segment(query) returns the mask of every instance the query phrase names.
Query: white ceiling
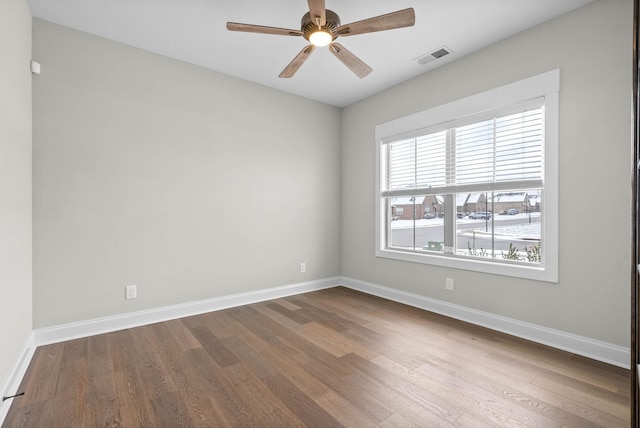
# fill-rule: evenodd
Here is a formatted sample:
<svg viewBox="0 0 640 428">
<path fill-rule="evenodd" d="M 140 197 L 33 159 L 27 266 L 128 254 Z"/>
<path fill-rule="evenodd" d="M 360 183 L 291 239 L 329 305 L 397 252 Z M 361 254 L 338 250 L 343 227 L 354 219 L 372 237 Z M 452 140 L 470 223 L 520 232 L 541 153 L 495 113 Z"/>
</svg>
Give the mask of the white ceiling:
<svg viewBox="0 0 640 428">
<path fill-rule="evenodd" d="M 325 48 L 317 48 L 292 79 L 281 79 L 277 77 L 282 70 L 307 43 L 304 38 L 226 31 L 226 21 L 299 29 L 302 16 L 309 10 L 306 0 L 54 0 L 28 0 L 33 16 L 140 48 L 332 105 L 343 107 L 394 85 L 428 71 L 592 1 L 584 0 L 326 0 L 326 6 L 338 14 L 344 24 L 410 7 L 415 9 L 416 25 L 412 27 L 340 38 L 339 42 L 373 68 L 373 73 L 360 80 Z M 454 53 L 426 65 L 419 65 L 415 59 L 445 45 Z"/>
</svg>

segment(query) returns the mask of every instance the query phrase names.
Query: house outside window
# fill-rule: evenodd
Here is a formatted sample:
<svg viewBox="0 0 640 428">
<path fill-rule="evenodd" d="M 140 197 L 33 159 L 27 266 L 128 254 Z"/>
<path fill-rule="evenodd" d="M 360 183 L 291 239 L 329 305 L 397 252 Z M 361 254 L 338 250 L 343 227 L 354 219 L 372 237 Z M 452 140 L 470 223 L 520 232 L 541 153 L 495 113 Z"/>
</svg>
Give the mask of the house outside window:
<svg viewBox="0 0 640 428">
<path fill-rule="evenodd" d="M 377 207 L 376 255 L 396 259 L 557 282 L 557 131 L 559 70 L 549 72 L 376 127 L 378 172 L 376 181 Z M 403 206 L 403 215 L 397 215 L 399 206 Z"/>
</svg>

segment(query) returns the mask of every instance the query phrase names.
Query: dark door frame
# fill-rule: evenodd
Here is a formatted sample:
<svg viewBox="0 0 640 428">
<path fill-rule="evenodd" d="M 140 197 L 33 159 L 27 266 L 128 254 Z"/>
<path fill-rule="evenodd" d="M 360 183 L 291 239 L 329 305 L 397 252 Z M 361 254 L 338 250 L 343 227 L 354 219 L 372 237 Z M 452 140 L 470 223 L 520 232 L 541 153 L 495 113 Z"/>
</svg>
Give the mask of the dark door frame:
<svg viewBox="0 0 640 428">
<path fill-rule="evenodd" d="M 640 120 L 639 113 L 640 109 L 638 92 L 639 58 L 638 52 L 639 40 L 639 7 L 640 0 L 634 0 L 633 29 L 633 81 L 632 86 L 634 131 L 633 136 L 633 177 L 632 190 L 633 199 L 632 204 L 633 210 L 632 245 L 632 257 L 633 263 L 631 277 L 631 372 L 631 427 L 640 428 L 640 415 L 639 398 L 640 388 L 637 368 L 640 363 L 640 313 L 639 289 L 640 283 L 640 241 L 639 237 L 640 223 L 640 187 L 639 183 L 640 177 Z"/>
</svg>

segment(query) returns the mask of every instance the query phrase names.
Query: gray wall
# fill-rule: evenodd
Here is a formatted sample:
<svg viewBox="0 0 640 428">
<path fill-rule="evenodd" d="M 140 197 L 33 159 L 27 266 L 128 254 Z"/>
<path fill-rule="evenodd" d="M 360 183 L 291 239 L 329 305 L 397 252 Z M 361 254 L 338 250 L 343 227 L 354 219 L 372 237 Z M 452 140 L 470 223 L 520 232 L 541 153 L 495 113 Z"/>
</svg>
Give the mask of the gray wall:
<svg viewBox="0 0 640 428">
<path fill-rule="evenodd" d="M 335 276 L 340 273 L 340 110 L 37 19 L 34 23 L 34 54 L 42 64 L 42 74 L 34 80 L 34 328 L 44 327 Z M 138 299 L 124 301 L 124 285 L 137 284 Z M 307 273 L 300 273 L 300 262 L 307 262 Z"/>
<path fill-rule="evenodd" d="M 32 328 L 32 243 L 31 220 L 31 160 L 32 128 L 31 75 L 29 68 L 31 56 L 31 15 L 25 0 L 2 0 L 0 4 L 0 313 L 2 317 L 0 324 L 0 388 L 4 385 L 24 346 L 30 337 Z M 10 405 L 9 400 L 3 405 Z"/>
<path fill-rule="evenodd" d="M 629 346 L 629 302 L 631 230 L 631 141 L 632 25 L 633 9 L 631 0 L 600 0 L 346 108 L 343 112 L 342 152 L 342 275 L 349 277 L 433 298 L 622 346 Z M 374 129 L 375 125 L 556 68 L 561 68 L 559 158 L 559 283 L 555 284 L 442 268 L 374 257 Z M 455 278 L 455 293 L 445 291 L 445 277 Z"/>
</svg>

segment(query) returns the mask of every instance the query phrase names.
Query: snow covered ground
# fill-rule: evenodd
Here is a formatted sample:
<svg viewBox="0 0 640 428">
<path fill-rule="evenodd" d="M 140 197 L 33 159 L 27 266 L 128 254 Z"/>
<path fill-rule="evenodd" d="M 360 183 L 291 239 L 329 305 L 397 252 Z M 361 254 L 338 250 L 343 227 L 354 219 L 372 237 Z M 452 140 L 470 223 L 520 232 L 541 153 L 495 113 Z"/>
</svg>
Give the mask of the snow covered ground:
<svg viewBox="0 0 640 428">
<path fill-rule="evenodd" d="M 500 234 L 512 238 L 517 237 L 523 239 L 539 238 L 541 225 L 540 220 L 540 213 L 531 213 L 531 217 L 533 221 L 529 224 L 529 214 L 523 213 L 515 215 L 500 215 L 494 216 L 493 222 L 495 226 L 496 239 Z M 458 230 L 458 234 L 465 233 L 469 233 L 486 234 L 491 232 L 492 220 L 488 221 L 489 230 L 485 231 L 485 220 L 474 220 L 466 217 L 462 219 L 457 219 Z M 415 220 L 415 228 L 430 227 L 443 227 L 443 218 L 437 218 L 435 219 L 421 219 Z M 391 223 L 392 229 L 399 229 L 414 228 L 414 220 L 396 220 Z M 512 225 L 513 220 L 520 220 L 521 222 Z M 473 228 L 473 224 L 477 225 L 477 229 Z M 511 223 L 509 224 L 500 224 L 502 223 Z"/>
<path fill-rule="evenodd" d="M 497 224 L 495 232 L 497 238 L 500 235 L 505 235 L 511 237 L 516 237 L 520 239 L 539 239 L 541 231 L 540 230 L 541 224 L 538 220 L 538 222 L 526 223 L 510 225 L 501 225 Z"/>
</svg>

